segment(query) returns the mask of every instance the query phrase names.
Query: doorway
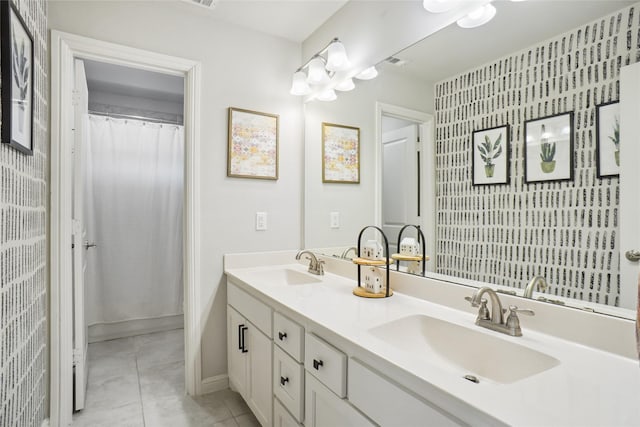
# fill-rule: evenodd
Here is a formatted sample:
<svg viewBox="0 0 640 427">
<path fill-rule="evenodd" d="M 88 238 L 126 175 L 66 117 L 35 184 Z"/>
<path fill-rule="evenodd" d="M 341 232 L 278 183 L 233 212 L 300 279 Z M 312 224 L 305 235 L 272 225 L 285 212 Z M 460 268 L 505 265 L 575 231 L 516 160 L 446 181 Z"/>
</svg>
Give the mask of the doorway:
<svg viewBox="0 0 640 427">
<path fill-rule="evenodd" d="M 400 230 L 404 225 L 411 224 L 419 226 L 425 235 L 425 248 L 430 259 L 425 266 L 427 271 L 435 271 L 435 220 L 434 216 L 435 194 L 435 150 L 433 144 L 433 117 L 429 114 L 388 104 L 376 103 L 377 137 L 377 171 L 376 194 L 377 222 L 388 237 L 391 253 L 397 253 L 397 237 Z"/>
<path fill-rule="evenodd" d="M 201 327 L 196 303 L 199 299 L 199 273 L 200 257 L 199 230 L 199 190 L 198 186 L 199 168 L 199 115 L 200 65 L 196 62 L 96 40 L 52 30 L 51 39 L 51 194 L 51 239 L 50 262 L 51 269 L 50 332 L 50 422 L 52 427 L 70 425 L 73 405 L 73 367 L 79 356 L 73 352 L 73 264 L 72 245 L 75 228 L 73 218 L 73 159 L 70 155 L 74 142 L 74 104 L 78 95 L 74 90 L 75 60 L 90 60 L 184 78 L 184 170 L 183 223 L 184 237 L 182 247 L 182 281 L 184 285 L 184 336 L 185 388 L 188 394 L 195 395 L 200 393 L 201 381 L 200 341 Z"/>
</svg>

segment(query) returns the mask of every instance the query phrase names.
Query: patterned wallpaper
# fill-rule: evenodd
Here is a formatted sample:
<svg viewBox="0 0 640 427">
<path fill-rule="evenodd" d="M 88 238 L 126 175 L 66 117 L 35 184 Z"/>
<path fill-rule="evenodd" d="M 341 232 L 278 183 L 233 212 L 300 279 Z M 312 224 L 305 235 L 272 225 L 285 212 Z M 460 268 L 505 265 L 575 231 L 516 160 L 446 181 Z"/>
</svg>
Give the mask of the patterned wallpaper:
<svg viewBox="0 0 640 427">
<path fill-rule="evenodd" d="M 47 8 L 46 0 L 15 0 L 15 4 L 30 30 L 34 39 L 35 71 L 34 156 L 26 156 L 4 144 L 0 144 L 0 361 L 0 426 L 40 426 L 45 417 L 47 401 L 47 295 L 48 280 L 47 257 L 47 187 L 49 142 L 48 127 L 48 91 Z"/>
<path fill-rule="evenodd" d="M 620 67 L 640 60 L 640 8 L 637 4 L 559 36 L 438 83 L 436 89 L 437 250 L 437 272 L 480 281 L 521 288 L 535 275 L 543 275 L 550 284 L 550 293 L 610 305 L 618 305 L 620 283 L 618 241 L 619 178 L 598 179 L 596 169 L 596 105 L 619 99 Z M 574 111 L 574 181 L 527 184 L 524 179 L 524 121 L 570 111 Z M 472 186 L 472 132 L 476 130 L 499 126 L 510 123 L 510 183 L 506 185 Z"/>
</svg>

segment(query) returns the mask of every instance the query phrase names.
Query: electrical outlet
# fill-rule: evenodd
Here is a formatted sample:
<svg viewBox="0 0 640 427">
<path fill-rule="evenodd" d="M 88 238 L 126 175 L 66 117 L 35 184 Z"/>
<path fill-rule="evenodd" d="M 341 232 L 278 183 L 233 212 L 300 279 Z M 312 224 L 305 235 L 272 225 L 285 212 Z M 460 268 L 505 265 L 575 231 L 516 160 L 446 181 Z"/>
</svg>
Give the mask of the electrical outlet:
<svg viewBox="0 0 640 427">
<path fill-rule="evenodd" d="M 331 212 L 330 215 L 330 228 L 335 229 L 340 228 L 340 213 L 338 212 Z"/>
<path fill-rule="evenodd" d="M 258 231 L 262 231 L 267 230 L 267 213 L 265 212 L 256 212 L 256 230 Z"/>
</svg>

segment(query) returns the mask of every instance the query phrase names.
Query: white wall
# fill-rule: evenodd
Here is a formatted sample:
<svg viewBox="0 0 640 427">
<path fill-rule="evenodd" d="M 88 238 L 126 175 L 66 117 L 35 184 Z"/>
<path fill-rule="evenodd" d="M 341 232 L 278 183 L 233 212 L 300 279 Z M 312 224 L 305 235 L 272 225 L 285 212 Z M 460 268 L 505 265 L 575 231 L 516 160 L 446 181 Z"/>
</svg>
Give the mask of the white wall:
<svg viewBox="0 0 640 427">
<path fill-rule="evenodd" d="M 206 326 L 202 339 L 203 379 L 227 373 L 226 350 L 226 289 L 223 278 L 222 262 L 224 253 L 298 248 L 301 240 L 301 220 L 303 159 L 302 104 L 298 98 L 289 95 L 290 75 L 300 65 L 300 45 L 215 20 L 199 8 L 179 2 L 100 2 L 57 1 L 48 3 L 50 28 L 98 39 L 199 61 L 203 66 L 202 92 L 201 153 L 202 225 L 201 314 Z M 227 127 L 227 110 L 229 106 L 280 114 L 280 179 L 275 181 L 226 178 Z M 268 231 L 254 232 L 255 211 L 268 211 Z"/>
<path fill-rule="evenodd" d="M 355 90 L 345 93 L 338 93 L 337 101 L 325 103 L 314 101 L 305 105 L 305 247 L 353 246 L 357 243 L 358 232 L 365 226 L 374 224 L 375 200 L 375 150 L 376 101 L 432 114 L 434 107 L 433 86 L 388 70 L 383 72 L 374 80 L 357 82 Z M 326 122 L 351 126 L 360 127 L 360 184 L 344 184 L 322 183 L 322 152 L 321 129 L 322 122 Z M 340 213 L 340 229 L 330 229 L 330 214 L 333 210 Z"/>
</svg>

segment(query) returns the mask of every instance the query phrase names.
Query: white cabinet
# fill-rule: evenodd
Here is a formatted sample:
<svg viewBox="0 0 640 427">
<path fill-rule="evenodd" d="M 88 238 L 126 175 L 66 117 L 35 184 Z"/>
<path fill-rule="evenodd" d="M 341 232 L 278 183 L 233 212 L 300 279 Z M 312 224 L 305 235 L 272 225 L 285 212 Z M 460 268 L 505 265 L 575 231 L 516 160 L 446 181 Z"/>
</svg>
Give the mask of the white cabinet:
<svg viewBox="0 0 640 427">
<path fill-rule="evenodd" d="M 305 337 L 305 369 L 311 373 L 341 398 L 346 397 L 346 386 L 347 358 L 345 354 L 327 342 L 312 334 L 307 333 Z"/>
<path fill-rule="evenodd" d="M 305 427 L 326 427 L 347 426 L 354 427 L 375 425 L 353 407 L 346 400 L 341 399 L 319 381 L 312 375 L 306 372 L 305 401 Z"/>
<path fill-rule="evenodd" d="M 271 339 L 262 332 L 244 316 L 228 304 L 228 360 L 229 382 L 243 397 L 258 420 L 264 426 L 272 426 L 272 421 L 272 343 Z"/>
<path fill-rule="evenodd" d="M 274 377 L 273 381 L 274 389 L 274 394 L 299 422 L 303 421 L 304 397 L 304 367 L 278 347 L 274 347 Z"/>
<path fill-rule="evenodd" d="M 279 399 L 274 399 L 274 427 L 302 427 L 296 420 L 284 407 L 278 400 Z"/>
</svg>

